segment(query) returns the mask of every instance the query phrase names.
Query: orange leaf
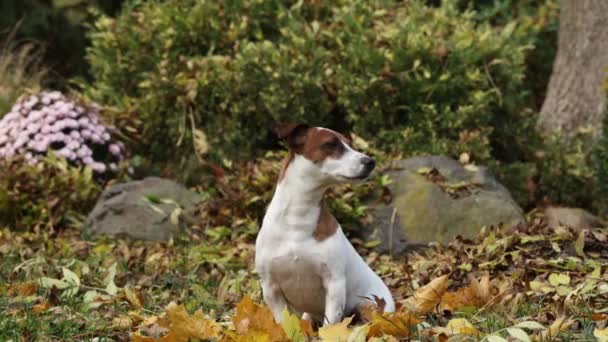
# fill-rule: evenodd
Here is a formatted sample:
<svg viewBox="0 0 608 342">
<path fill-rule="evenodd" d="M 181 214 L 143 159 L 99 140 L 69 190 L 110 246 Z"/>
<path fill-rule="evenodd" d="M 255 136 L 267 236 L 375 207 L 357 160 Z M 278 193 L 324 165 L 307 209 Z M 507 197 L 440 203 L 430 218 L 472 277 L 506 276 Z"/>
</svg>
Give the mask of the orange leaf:
<svg viewBox="0 0 608 342">
<path fill-rule="evenodd" d="M 35 304 L 32 308 L 32 312 L 35 314 L 37 314 L 45 312 L 50 308 L 50 304 L 46 301 L 43 300 L 41 303 L 37 304 Z"/>
<path fill-rule="evenodd" d="M 373 312 L 373 317 L 370 326 L 368 336 L 374 336 L 379 337 L 385 334 L 397 337 L 411 337 L 410 327 L 422 322 L 406 309 L 398 312 L 388 313 L 383 313 Z"/>
<path fill-rule="evenodd" d="M 482 303 L 478 297 L 478 293 L 471 286 L 459 289 L 455 292 L 448 292 L 443 295 L 441 299 L 440 307 L 442 311 L 447 311 L 454 312 L 463 307 L 472 306 L 479 307 Z"/>
<path fill-rule="evenodd" d="M 194 314 L 190 315 L 186 310 L 183 305 L 178 305 L 173 302 L 167 306 L 166 311 L 169 319 L 171 323 L 169 328 L 170 330 L 169 334 L 174 336 L 175 341 L 180 342 L 186 342 L 190 339 L 201 339 L 201 340 L 220 337 L 219 336 L 222 329 L 217 322 L 204 318 L 202 310 L 197 310 Z"/>
<path fill-rule="evenodd" d="M 284 341 L 288 339 L 281 325 L 277 324 L 274 319 L 272 313 L 268 307 L 257 304 L 252 301 L 250 297 L 246 296 L 236 305 L 236 312 L 232 319 L 232 320 L 237 332 L 242 335 L 246 335 L 250 330 L 267 333 L 271 338 L 272 341 Z"/>
<path fill-rule="evenodd" d="M 7 294 L 10 296 L 30 296 L 35 294 L 39 286 L 39 284 L 35 282 L 32 282 L 28 283 L 24 283 L 12 285 L 8 288 L 8 290 Z"/>
<path fill-rule="evenodd" d="M 436 305 L 440 303 L 442 297 L 446 291 L 448 286 L 448 279 L 447 274 L 431 281 L 430 283 L 416 290 L 412 296 L 403 301 L 404 306 L 418 315 L 423 315 L 433 310 Z"/>
</svg>

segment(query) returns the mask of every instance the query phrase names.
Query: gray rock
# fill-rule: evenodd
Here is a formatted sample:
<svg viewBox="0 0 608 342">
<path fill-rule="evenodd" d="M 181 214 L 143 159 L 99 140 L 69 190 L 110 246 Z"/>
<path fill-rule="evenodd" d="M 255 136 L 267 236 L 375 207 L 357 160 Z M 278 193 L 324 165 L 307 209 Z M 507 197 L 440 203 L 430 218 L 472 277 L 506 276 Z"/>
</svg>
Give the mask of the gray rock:
<svg viewBox="0 0 608 342">
<path fill-rule="evenodd" d="M 551 227 L 561 226 L 565 226 L 577 229 L 590 229 L 604 226 L 603 225 L 599 218 L 588 212 L 583 209 L 578 208 L 558 207 L 552 206 L 545 208 L 544 212 L 547 225 Z"/>
<path fill-rule="evenodd" d="M 156 241 L 167 241 L 176 233 L 183 224 L 194 220 L 194 214 L 196 210 L 196 204 L 202 201 L 202 196 L 171 180 L 154 177 L 149 177 L 139 181 L 134 181 L 110 186 L 103 191 L 94 208 L 88 216 L 86 224 L 86 231 L 94 235 L 105 234 L 111 236 L 126 236 L 136 239 Z"/>
<path fill-rule="evenodd" d="M 410 246 L 423 245 L 432 242 L 446 243 L 459 235 L 465 238 L 471 238 L 478 234 L 482 227 L 501 224 L 505 227 L 511 227 L 525 220 L 523 211 L 512 198 L 508 190 L 498 182 L 487 168 L 479 166 L 465 167 L 451 158 L 440 156 L 427 156 L 395 161 L 388 173 L 392 181 L 390 186 L 393 198 L 390 205 L 376 205 L 373 210 L 373 222 L 364 233 L 365 241 L 382 241 L 377 249 L 384 252 L 389 251 L 397 255 Z M 428 173 L 433 169 L 438 170 L 433 179 Z"/>
</svg>

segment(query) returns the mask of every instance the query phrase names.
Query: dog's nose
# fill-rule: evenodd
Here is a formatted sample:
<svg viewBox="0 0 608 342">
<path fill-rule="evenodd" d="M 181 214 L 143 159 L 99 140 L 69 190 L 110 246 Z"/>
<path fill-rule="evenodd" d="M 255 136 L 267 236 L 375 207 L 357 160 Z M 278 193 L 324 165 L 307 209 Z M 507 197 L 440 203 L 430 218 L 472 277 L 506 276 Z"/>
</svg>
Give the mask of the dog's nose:
<svg viewBox="0 0 608 342">
<path fill-rule="evenodd" d="M 374 159 L 369 157 L 365 157 L 362 161 L 362 163 L 364 166 L 366 170 L 371 172 L 375 167 L 376 163 Z"/>
</svg>

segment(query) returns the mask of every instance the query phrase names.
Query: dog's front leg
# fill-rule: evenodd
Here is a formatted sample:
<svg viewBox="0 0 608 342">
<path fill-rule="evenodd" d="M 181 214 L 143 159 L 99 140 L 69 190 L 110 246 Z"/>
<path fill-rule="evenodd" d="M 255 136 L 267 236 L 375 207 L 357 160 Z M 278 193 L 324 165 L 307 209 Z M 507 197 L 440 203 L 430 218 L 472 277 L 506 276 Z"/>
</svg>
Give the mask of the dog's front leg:
<svg viewBox="0 0 608 342">
<path fill-rule="evenodd" d="M 342 320 L 344 314 L 346 303 L 346 282 L 344 277 L 337 278 L 333 278 L 325 280 L 325 288 L 326 292 L 325 297 L 325 312 L 324 325 L 336 324 Z"/>
<path fill-rule="evenodd" d="M 278 285 L 273 283 L 271 279 L 261 279 L 262 291 L 263 298 L 266 304 L 268 305 L 272 312 L 276 322 L 281 323 L 283 310 L 285 310 L 287 306 L 287 303 Z"/>
</svg>

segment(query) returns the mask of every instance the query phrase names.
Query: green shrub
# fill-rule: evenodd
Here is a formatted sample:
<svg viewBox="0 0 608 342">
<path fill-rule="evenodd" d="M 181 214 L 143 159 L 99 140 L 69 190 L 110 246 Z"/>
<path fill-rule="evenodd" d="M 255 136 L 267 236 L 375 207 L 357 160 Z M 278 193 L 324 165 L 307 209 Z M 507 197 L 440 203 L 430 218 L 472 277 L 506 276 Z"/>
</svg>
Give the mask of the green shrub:
<svg viewBox="0 0 608 342">
<path fill-rule="evenodd" d="M 93 46 L 86 52 L 96 82 L 85 91 L 92 99 L 118 108 L 118 119 L 129 123 L 124 131 L 141 140 L 134 150 L 160 160 L 191 155 L 193 151 L 193 131 L 200 129 L 206 134 L 214 155 L 228 157 L 248 156 L 256 150 L 270 147 L 270 128 L 279 120 L 303 121 L 344 130 L 352 129 L 365 138 L 374 140 L 381 147 L 411 154 L 430 153 L 456 155 L 467 150 L 478 162 L 496 158 L 495 147 L 504 145 L 517 152 L 527 143 L 523 140 L 534 116 L 526 108 L 525 57 L 538 30 L 533 24 L 518 25 L 514 20 L 499 26 L 477 20 L 475 11 L 460 9 L 456 0 L 444 1 L 437 7 L 427 7 L 423 1 L 373 1 L 303 2 L 236 0 L 221 2 L 203 2 L 191 0 L 141 1 L 127 6 L 115 20 L 105 17 L 99 19 L 90 34 Z"/>
<path fill-rule="evenodd" d="M 42 162 L 35 165 L 31 165 L 20 160 L 0 160 L 0 227 L 7 227 L 13 229 L 35 229 L 44 228 L 51 229 L 60 227 L 71 218 L 77 218 L 79 214 L 85 214 L 94 204 L 101 189 L 99 185 L 94 182 L 91 170 L 69 166 L 65 159 L 58 159 L 50 155 Z"/>
</svg>

